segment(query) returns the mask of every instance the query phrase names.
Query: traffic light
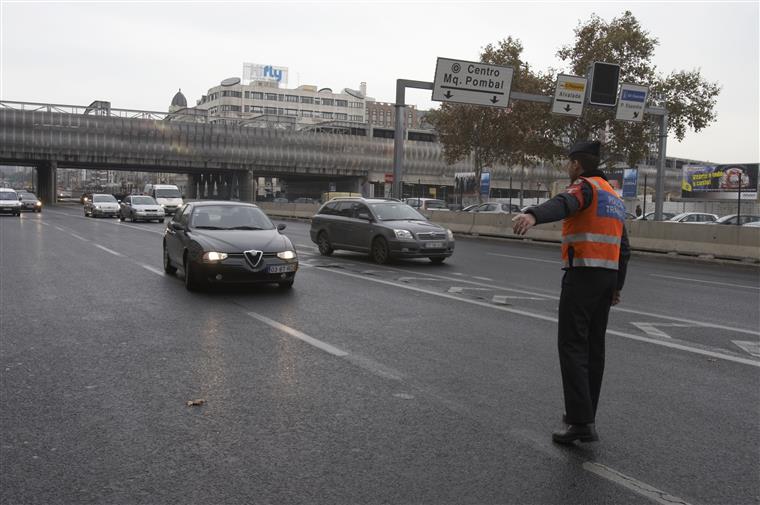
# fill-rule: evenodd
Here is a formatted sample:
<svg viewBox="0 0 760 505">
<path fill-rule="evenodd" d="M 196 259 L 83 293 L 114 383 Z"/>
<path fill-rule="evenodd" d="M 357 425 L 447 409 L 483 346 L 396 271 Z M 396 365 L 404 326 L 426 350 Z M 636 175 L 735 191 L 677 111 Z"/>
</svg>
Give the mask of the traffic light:
<svg viewBox="0 0 760 505">
<path fill-rule="evenodd" d="M 594 62 L 591 71 L 591 83 L 588 103 L 592 105 L 611 106 L 615 106 L 617 100 L 618 86 L 620 71 L 620 65 L 598 62 Z"/>
</svg>

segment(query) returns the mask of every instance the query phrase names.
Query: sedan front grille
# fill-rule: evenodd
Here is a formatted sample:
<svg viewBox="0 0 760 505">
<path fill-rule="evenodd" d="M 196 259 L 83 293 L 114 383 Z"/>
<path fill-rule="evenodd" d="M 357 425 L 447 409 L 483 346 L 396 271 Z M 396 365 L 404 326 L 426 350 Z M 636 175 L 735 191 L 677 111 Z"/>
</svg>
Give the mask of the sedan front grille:
<svg viewBox="0 0 760 505">
<path fill-rule="evenodd" d="M 429 233 L 418 233 L 417 238 L 421 240 L 444 240 L 447 238 L 445 232 L 431 232 Z"/>
<path fill-rule="evenodd" d="M 244 251 L 244 255 L 248 263 L 252 268 L 256 268 L 260 262 L 263 254 L 262 251 L 254 250 Z"/>
</svg>

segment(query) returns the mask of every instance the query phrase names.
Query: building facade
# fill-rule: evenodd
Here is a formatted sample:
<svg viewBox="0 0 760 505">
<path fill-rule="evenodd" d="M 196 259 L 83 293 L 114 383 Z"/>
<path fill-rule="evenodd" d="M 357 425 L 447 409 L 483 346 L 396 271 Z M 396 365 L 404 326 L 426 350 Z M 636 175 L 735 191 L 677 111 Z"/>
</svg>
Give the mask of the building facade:
<svg viewBox="0 0 760 505">
<path fill-rule="evenodd" d="M 367 121 L 370 125 L 391 128 L 395 127 L 396 109 L 394 104 L 390 103 L 372 101 L 368 100 L 366 103 L 366 113 Z M 420 116 L 419 112 L 414 105 L 407 105 L 405 109 L 404 127 L 410 129 L 420 129 Z"/>
</svg>

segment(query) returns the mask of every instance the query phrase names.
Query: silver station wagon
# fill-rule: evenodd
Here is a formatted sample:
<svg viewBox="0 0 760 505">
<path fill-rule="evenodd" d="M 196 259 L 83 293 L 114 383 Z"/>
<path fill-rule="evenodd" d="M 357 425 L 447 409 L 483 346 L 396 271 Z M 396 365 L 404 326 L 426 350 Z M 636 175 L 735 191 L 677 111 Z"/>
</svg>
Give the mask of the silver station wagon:
<svg viewBox="0 0 760 505">
<path fill-rule="evenodd" d="M 368 253 L 373 261 L 382 265 L 393 258 L 428 258 L 435 263 L 440 263 L 453 254 L 455 243 L 453 233 L 449 230 L 430 221 L 406 203 L 390 200 L 353 197 L 334 199 L 324 204 L 312 218 L 310 233 L 311 240 L 317 244 L 320 254 L 327 256 L 337 249 Z"/>
</svg>

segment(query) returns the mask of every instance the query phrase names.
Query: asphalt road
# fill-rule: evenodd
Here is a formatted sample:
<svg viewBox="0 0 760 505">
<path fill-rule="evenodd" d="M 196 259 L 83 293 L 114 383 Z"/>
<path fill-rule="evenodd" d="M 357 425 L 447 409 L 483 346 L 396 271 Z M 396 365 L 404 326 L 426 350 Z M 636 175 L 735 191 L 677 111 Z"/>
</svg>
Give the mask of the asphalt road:
<svg viewBox="0 0 760 505">
<path fill-rule="evenodd" d="M 190 293 L 183 288 L 182 275 L 165 276 L 161 263 L 162 224 L 83 218 L 80 206 L 60 206 L 20 217 L 0 216 L 0 504 L 636 504 L 641 503 L 760 504 L 760 286 L 758 268 L 633 256 L 621 306 L 612 311 L 607 341 L 607 367 L 597 421 L 601 442 L 568 448 L 552 445 L 550 433 L 561 427 L 562 397 L 556 346 L 556 316 L 561 274 L 558 248 L 519 242 L 458 237 L 456 254 L 441 266 L 418 260 L 378 267 L 362 255 L 340 252 L 321 258 L 308 238 L 308 223 L 288 221 L 285 233 L 297 244 L 301 265 L 292 291 L 265 286 Z M 194 399 L 206 400 L 201 406 L 186 406 Z"/>
</svg>

